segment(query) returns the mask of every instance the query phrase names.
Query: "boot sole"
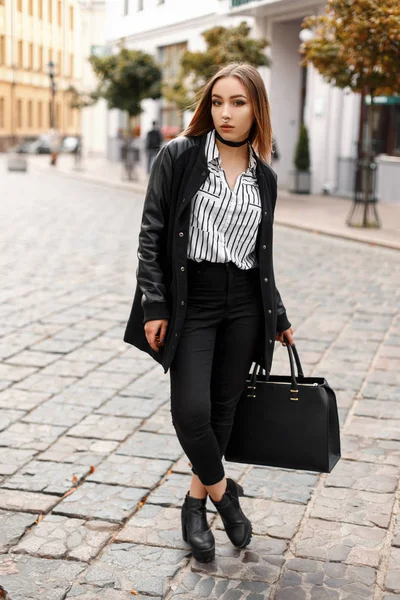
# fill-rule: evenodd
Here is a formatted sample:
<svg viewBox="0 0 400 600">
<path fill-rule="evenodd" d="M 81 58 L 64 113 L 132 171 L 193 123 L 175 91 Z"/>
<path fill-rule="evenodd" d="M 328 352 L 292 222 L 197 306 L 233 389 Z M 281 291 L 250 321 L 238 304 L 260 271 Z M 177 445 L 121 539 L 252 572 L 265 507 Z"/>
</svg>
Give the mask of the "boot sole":
<svg viewBox="0 0 400 600">
<path fill-rule="evenodd" d="M 213 547 L 206 550 L 197 550 L 192 547 L 188 541 L 186 527 L 182 524 L 182 537 L 185 542 L 191 547 L 192 554 L 195 559 L 200 562 L 212 562 L 215 557 L 215 544 Z"/>
</svg>

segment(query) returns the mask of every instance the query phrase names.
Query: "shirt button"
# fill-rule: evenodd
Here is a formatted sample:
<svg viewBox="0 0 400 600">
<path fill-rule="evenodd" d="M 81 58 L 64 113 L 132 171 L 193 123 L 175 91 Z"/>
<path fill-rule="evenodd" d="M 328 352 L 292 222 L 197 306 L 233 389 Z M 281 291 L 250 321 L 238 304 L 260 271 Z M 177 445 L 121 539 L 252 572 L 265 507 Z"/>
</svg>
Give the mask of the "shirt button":
<svg viewBox="0 0 400 600">
<path fill-rule="evenodd" d="M 263 249 L 265 250 L 266 249 L 266 245 L 263 245 Z"/>
<path fill-rule="evenodd" d="M 184 233 L 183 232 L 179 232 L 179 237 L 182 237 L 180 238 L 184 237 Z"/>
<path fill-rule="evenodd" d="M 181 271 L 184 272 L 185 271 L 185 267 L 183 266 L 181 266 Z"/>
<path fill-rule="evenodd" d="M 268 314 L 272 314 L 272 312 L 269 308 L 268 313 Z"/>
<path fill-rule="evenodd" d="M 268 278 L 264 278 L 264 281 L 267 282 L 268 282 Z"/>
</svg>

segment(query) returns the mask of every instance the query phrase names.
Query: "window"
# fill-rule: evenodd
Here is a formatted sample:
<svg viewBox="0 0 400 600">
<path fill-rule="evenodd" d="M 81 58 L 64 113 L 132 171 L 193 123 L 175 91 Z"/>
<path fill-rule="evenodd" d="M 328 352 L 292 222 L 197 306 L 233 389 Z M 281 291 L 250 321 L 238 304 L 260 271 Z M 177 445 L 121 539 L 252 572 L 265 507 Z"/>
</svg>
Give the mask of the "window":
<svg viewBox="0 0 400 600">
<path fill-rule="evenodd" d="M 37 123 L 39 128 L 42 128 L 43 124 L 43 105 L 42 101 L 38 101 L 37 112 Z"/>
<path fill-rule="evenodd" d="M 17 10 L 20 12 L 22 12 L 23 9 L 22 4 L 23 4 L 22 0 L 17 0 Z"/>
<path fill-rule="evenodd" d="M 51 61 L 52 63 L 53 59 L 53 51 L 50 47 L 48 54 L 49 62 Z"/>
<path fill-rule="evenodd" d="M 34 61 L 33 52 L 33 43 L 29 43 L 29 69 L 32 70 L 33 68 L 33 59 Z"/>
<path fill-rule="evenodd" d="M 58 0 L 58 26 L 61 26 L 62 24 L 62 4 L 61 0 Z"/>
<path fill-rule="evenodd" d="M 144 0 L 138 0 L 138 11 L 142 11 L 143 9 Z"/>
<path fill-rule="evenodd" d="M 58 128 L 62 127 L 61 126 L 61 107 L 60 103 L 57 103 L 56 106 L 56 113 L 55 126 Z"/>
<path fill-rule="evenodd" d="M 43 0 L 38 0 L 38 13 L 39 19 L 43 19 Z"/>
<path fill-rule="evenodd" d="M 33 125 L 33 105 L 32 100 L 28 100 L 27 105 L 27 126 L 31 128 Z"/>
<path fill-rule="evenodd" d="M 22 127 L 22 101 L 23 100 L 19 99 L 17 101 L 17 127 Z"/>
<path fill-rule="evenodd" d="M 70 17 L 69 19 L 70 25 L 70 29 L 73 30 L 74 28 L 74 10 L 73 6 L 70 6 L 69 13 Z"/>
<path fill-rule="evenodd" d="M 73 126 L 74 122 L 74 109 L 71 107 L 69 107 L 68 114 L 68 126 L 71 127 Z"/>
<path fill-rule="evenodd" d="M 28 0 L 28 11 L 29 15 L 33 16 L 33 0 Z"/>
<path fill-rule="evenodd" d="M 57 66 L 57 72 L 58 76 L 61 76 L 62 74 L 62 52 L 60 51 L 58 51 Z"/>
<path fill-rule="evenodd" d="M 69 69 L 70 77 L 73 78 L 74 76 L 74 57 L 72 53 L 70 56 L 70 62 Z"/>
<path fill-rule="evenodd" d="M 48 0 L 48 21 L 51 22 L 52 22 L 53 18 L 53 0 Z"/>
<path fill-rule="evenodd" d="M 0 97 L 0 128 L 4 128 L 4 122 L 5 100 L 4 98 Z"/>
<path fill-rule="evenodd" d="M 0 35 L 0 65 L 4 65 L 6 61 L 5 52 L 5 37 L 4 35 Z"/>
<path fill-rule="evenodd" d="M 43 46 L 40 46 L 39 49 L 39 61 L 38 70 L 41 72 L 43 72 Z"/>
<path fill-rule="evenodd" d="M 124 0 L 124 16 L 128 15 L 129 11 L 129 0 Z"/>
<path fill-rule="evenodd" d="M 18 42 L 18 64 L 20 68 L 23 68 L 23 42 L 24 41 L 20 40 Z"/>
</svg>

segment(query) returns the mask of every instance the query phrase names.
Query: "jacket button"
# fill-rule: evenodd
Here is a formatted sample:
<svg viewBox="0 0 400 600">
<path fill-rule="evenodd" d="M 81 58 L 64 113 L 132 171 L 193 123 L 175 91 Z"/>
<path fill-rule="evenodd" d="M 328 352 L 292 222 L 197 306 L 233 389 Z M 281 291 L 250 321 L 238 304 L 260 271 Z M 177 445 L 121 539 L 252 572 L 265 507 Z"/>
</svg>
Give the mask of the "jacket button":
<svg viewBox="0 0 400 600">
<path fill-rule="evenodd" d="M 272 340 L 270 338 L 269 343 L 272 344 Z"/>
<path fill-rule="evenodd" d="M 268 314 L 272 314 L 272 312 L 269 308 L 268 313 Z"/>
<path fill-rule="evenodd" d="M 267 247 L 266 245 L 263 245 L 263 246 L 264 251 Z"/>
<path fill-rule="evenodd" d="M 184 272 L 185 271 L 185 267 L 183 266 L 181 266 L 181 271 Z"/>
<path fill-rule="evenodd" d="M 268 278 L 264 278 L 264 281 L 267 282 L 268 282 Z"/>
<path fill-rule="evenodd" d="M 180 238 L 184 237 L 184 233 L 183 232 L 179 232 L 179 237 L 182 237 Z"/>
<path fill-rule="evenodd" d="M 265 210 L 264 215 L 265 216 L 267 216 L 267 212 Z"/>
<path fill-rule="evenodd" d="M 182 202 L 185 202 L 186 200 L 186 198 L 183 198 Z"/>
<path fill-rule="evenodd" d="M 204 171 L 200 174 L 203 176 L 207 175 L 206 174 L 206 172 Z"/>
<path fill-rule="evenodd" d="M 181 306 L 184 306 L 185 305 L 185 301 L 181 301 Z"/>
</svg>

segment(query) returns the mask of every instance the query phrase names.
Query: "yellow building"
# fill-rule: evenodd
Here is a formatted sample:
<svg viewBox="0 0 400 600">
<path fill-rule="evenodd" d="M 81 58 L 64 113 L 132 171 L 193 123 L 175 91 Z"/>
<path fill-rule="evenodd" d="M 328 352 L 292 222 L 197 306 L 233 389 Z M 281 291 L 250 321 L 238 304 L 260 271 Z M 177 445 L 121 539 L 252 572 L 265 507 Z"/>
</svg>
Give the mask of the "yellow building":
<svg viewBox="0 0 400 600">
<path fill-rule="evenodd" d="M 80 66 L 79 5 L 77 0 L 0 0 L 0 151 L 21 140 L 35 137 L 41 133 L 47 133 L 50 126 L 52 100 L 51 83 L 49 75 L 49 62 L 54 63 L 54 68 L 56 92 L 54 98 L 54 113 L 55 123 L 61 134 L 75 134 L 79 132 L 79 111 L 70 108 L 70 94 L 67 90 L 71 84 L 75 86 L 80 74 L 76 69 Z"/>
</svg>

